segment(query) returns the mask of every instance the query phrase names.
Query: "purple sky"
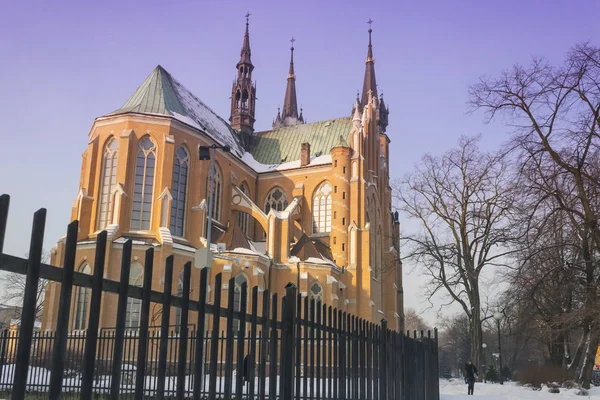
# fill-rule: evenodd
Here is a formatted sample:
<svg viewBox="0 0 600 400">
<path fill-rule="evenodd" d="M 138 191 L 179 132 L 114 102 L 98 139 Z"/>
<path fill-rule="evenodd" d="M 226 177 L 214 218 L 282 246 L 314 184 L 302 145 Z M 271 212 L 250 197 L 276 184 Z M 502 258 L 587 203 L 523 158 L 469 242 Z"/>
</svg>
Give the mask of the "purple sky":
<svg viewBox="0 0 600 400">
<path fill-rule="evenodd" d="M 284 96 L 291 36 L 295 36 L 295 64 L 298 98 L 308 122 L 348 115 L 362 82 L 367 46 L 367 19 L 373 18 L 373 40 L 378 86 L 390 108 L 391 165 L 394 177 L 407 173 L 425 152 L 441 153 L 452 146 L 461 134 L 484 133 L 484 147 L 493 148 L 506 139 L 507 129 L 500 124 L 484 125 L 482 115 L 466 115 L 467 88 L 483 74 L 495 75 L 515 62 L 528 62 L 532 55 L 544 56 L 559 64 L 572 44 L 600 37 L 600 2 L 596 0 L 560 1 L 511 0 L 493 1 L 302 1 L 290 2 L 176 1 L 117 1 L 87 2 L 62 0 L 57 2 L 27 1 L 5 2 L 0 17 L 0 112 L 2 129 L 0 147 L 0 193 L 11 193 L 12 201 L 5 252 L 19 256 L 27 252 L 33 211 L 43 206 L 48 209 L 45 247 L 49 249 L 66 230 L 72 203 L 77 194 L 81 157 L 93 119 L 120 107 L 158 63 L 167 69 L 172 75 L 226 119 L 229 114 L 229 94 L 243 38 L 245 12 L 251 11 L 250 30 L 254 76 L 257 81 L 257 129 L 268 129 Z M 406 306 L 422 308 L 418 285 L 405 284 Z M 417 282 L 416 273 L 405 278 L 407 282 Z"/>
</svg>

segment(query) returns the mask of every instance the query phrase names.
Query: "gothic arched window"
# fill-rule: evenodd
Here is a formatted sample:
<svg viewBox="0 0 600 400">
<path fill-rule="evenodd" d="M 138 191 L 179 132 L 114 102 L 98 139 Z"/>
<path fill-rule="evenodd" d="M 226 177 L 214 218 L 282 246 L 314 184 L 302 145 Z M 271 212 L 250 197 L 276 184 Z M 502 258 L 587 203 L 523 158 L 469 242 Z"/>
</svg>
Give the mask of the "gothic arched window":
<svg viewBox="0 0 600 400">
<path fill-rule="evenodd" d="M 129 297 L 128 297 L 127 301 L 126 316 L 126 320 L 125 324 L 126 328 L 130 330 L 134 330 L 138 329 L 140 324 L 141 304 L 142 304 L 141 300 Z M 134 286 L 141 287 L 143 278 L 143 270 L 141 265 L 137 262 L 131 264 L 130 270 L 129 285 Z"/>
<path fill-rule="evenodd" d="M 323 299 L 323 290 L 321 286 L 318 282 L 314 282 L 311 286 L 310 288 L 309 295 L 309 300 L 315 300 L 315 303 L 322 303 Z"/>
<path fill-rule="evenodd" d="M 331 232 L 332 195 L 332 187 L 329 182 L 325 182 L 318 187 L 318 188 L 315 192 L 313 200 L 313 233 L 326 233 Z"/>
<path fill-rule="evenodd" d="M 172 191 L 173 199 L 171 205 L 170 230 L 172 235 L 181 237 L 184 236 L 184 225 L 186 198 L 187 185 L 189 166 L 189 152 L 182 146 L 176 150 L 173 172 Z"/>
<path fill-rule="evenodd" d="M 213 177 L 212 176 L 213 182 L 212 189 L 214 194 L 213 195 L 213 204 L 211 216 L 212 220 L 220 221 L 222 208 L 222 177 L 220 169 L 215 164 L 215 173 Z"/>
<path fill-rule="evenodd" d="M 88 311 L 88 306 L 90 295 L 90 289 L 85 287 L 78 287 L 77 290 L 75 300 L 76 303 L 73 328 L 75 330 L 81 330 L 85 329 Z M 91 272 L 91 268 L 87 263 L 79 269 L 79 273 L 90 274 Z"/>
<path fill-rule="evenodd" d="M 150 230 L 150 223 L 152 207 L 156 157 L 156 145 L 150 138 L 146 136 L 139 141 L 137 148 L 134 194 L 131 227 L 132 230 Z"/>
<path fill-rule="evenodd" d="M 182 320 L 181 322 L 182 316 L 182 310 L 179 306 L 176 310 L 176 333 L 180 335 Z M 177 291 L 177 296 L 181 298 L 182 298 L 184 292 L 183 291 L 183 271 L 182 271 L 179 276 Z"/>
<path fill-rule="evenodd" d="M 237 213 L 237 221 L 238 225 L 244 233 L 245 233 L 248 237 L 250 233 L 249 230 L 249 217 L 250 217 L 247 213 L 239 211 Z M 248 196 L 249 195 L 249 191 L 245 183 L 239 187 L 242 192 Z"/>
<path fill-rule="evenodd" d="M 282 190 L 280 187 L 274 187 L 269 193 L 266 198 L 265 203 L 265 212 L 267 215 L 270 211 L 272 209 L 276 211 L 282 211 L 286 209 L 288 205 L 287 195 Z"/>
<path fill-rule="evenodd" d="M 238 274 L 235 279 L 234 296 L 233 307 L 234 311 L 241 311 L 241 303 L 242 299 L 241 294 L 242 285 L 249 282 L 246 277 L 243 273 Z M 238 333 L 240 329 L 240 322 L 238 319 L 234 319 L 233 329 L 235 333 Z"/>
<path fill-rule="evenodd" d="M 118 155 L 118 141 L 112 137 L 105 146 L 103 156 L 100 188 L 99 193 L 97 230 L 104 230 L 110 222 L 112 207 L 112 194 L 116 184 L 117 157 Z"/>
</svg>

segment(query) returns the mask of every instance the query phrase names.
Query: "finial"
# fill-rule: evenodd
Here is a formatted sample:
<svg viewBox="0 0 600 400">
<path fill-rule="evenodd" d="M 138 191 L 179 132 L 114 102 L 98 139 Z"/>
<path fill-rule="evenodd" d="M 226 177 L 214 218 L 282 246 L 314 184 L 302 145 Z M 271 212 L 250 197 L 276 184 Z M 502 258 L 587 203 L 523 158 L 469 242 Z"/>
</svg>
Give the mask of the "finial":
<svg viewBox="0 0 600 400">
<path fill-rule="evenodd" d="M 292 45 L 291 49 L 292 51 L 294 50 L 294 46 L 293 45 L 296 40 L 295 40 L 293 36 L 290 41 Z"/>
<path fill-rule="evenodd" d="M 367 22 L 369 25 L 369 32 L 373 31 L 372 30 L 372 23 L 375 22 L 371 19 L 370 18 Z"/>
<path fill-rule="evenodd" d="M 248 25 L 249 23 L 249 18 L 251 15 L 248 11 L 246 15 L 245 15 L 247 22 Z"/>
</svg>

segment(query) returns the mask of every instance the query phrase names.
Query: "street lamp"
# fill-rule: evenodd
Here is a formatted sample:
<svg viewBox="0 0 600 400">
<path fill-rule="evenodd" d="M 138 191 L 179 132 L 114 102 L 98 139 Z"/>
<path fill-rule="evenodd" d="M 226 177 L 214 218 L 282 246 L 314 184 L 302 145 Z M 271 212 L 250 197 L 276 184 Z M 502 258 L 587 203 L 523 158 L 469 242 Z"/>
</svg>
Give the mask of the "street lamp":
<svg viewBox="0 0 600 400">
<path fill-rule="evenodd" d="M 488 383 L 486 381 L 486 352 L 487 344 L 485 343 L 482 344 L 483 352 L 483 366 L 482 371 L 483 369 L 483 375 L 484 383 Z"/>
<path fill-rule="evenodd" d="M 494 315 L 494 319 L 495 319 L 497 324 L 498 340 L 498 349 L 499 355 L 498 353 L 499 365 L 500 370 L 499 373 L 500 377 L 499 377 L 501 386 L 503 383 L 503 368 L 502 364 L 501 343 L 501 339 L 500 322 L 503 317 L 502 313 L 498 312 L 497 311 Z"/>
</svg>

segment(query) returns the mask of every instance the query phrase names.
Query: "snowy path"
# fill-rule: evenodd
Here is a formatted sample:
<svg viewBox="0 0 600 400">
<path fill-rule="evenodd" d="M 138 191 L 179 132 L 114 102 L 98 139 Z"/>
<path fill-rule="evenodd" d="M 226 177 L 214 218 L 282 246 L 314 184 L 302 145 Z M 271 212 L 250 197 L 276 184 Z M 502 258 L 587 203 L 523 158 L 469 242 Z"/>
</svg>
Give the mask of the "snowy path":
<svg viewBox="0 0 600 400">
<path fill-rule="evenodd" d="M 547 388 L 541 391 L 534 391 L 530 389 L 517 386 L 515 383 L 507 383 L 503 385 L 476 383 L 475 388 L 475 396 L 467 396 L 467 385 L 460 380 L 447 381 L 441 379 L 440 384 L 441 400 L 467 400 L 477 398 L 484 400 L 540 400 L 587 399 L 600 400 L 600 387 L 592 388 L 589 392 L 590 396 L 577 396 L 577 389 L 566 390 L 561 388 L 561 393 L 557 394 L 548 393 Z"/>
</svg>

